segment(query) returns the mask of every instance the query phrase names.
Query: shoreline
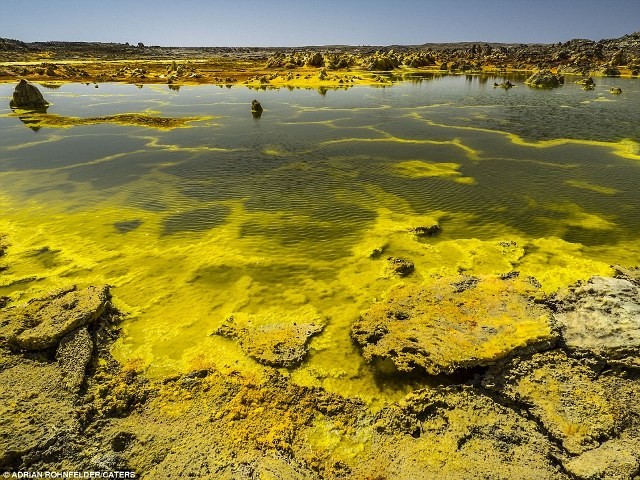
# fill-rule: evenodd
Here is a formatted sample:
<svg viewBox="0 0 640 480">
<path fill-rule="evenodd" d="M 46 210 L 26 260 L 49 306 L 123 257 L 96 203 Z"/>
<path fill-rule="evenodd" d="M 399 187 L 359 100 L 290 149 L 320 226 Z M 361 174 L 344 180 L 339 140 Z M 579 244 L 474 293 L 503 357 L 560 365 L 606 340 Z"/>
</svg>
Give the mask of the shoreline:
<svg viewBox="0 0 640 480">
<path fill-rule="evenodd" d="M 438 288 L 452 288 L 455 295 L 471 295 L 468 307 L 494 295 L 496 285 L 511 285 L 502 295 L 514 290 L 537 297 L 526 300 L 533 316 L 552 317 L 551 329 L 529 345 L 485 362 L 433 369 L 429 363 L 410 372 L 388 368 L 390 364 L 378 363 L 380 381 L 406 383 L 418 376 L 430 379 L 428 387 L 412 391 L 401 400 L 373 409 L 357 397 L 332 394 L 321 387 L 298 386 L 289 375 L 297 366 L 261 365 L 259 374 L 203 363 L 180 375 L 149 379 L 135 359 L 121 365 L 109 353 L 126 316 L 115 309 L 108 287 L 68 287 L 24 304 L 14 304 L 9 298 L 0 305 L 0 437 L 0 466 L 8 472 L 58 470 L 129 472 L 139 478 L 217 478 L 221 479 L 286 478 L 303 480 L 380 478 L 385 480 L 416 478 L 428 470 L 434 479 L 471 478 L 491 472 L 488 478 L 554 479 L 634 478 L 640 471 L 640 410 L 636 401 L 640 392 L 640 357 L 632 338 L 638 331 L 629 329 L 629 346 L 620 348 L 615 333 L 594 345 L 584 341 L 581 325 L 570 320 L 575 311 L 596 312 L 600 321 L 624 324 L 628 319 L 622 311 L 640 307 L 634 291 L 640 291 L 640 269 L 615 267 L 615 277 L 596 277 L 550 295 L 541 295 L 534 280 L 502 275 L 442 279 Z M 352 338 L 361 344 L 363 356 L 371 355 L 366 325 L 386 303 L 380 301 L 352 325 Z M 422 292 L 410 303 L 398 296 L 403 308 L 421 308 L 429 302 Z M 0 236 L 2 264 L 11 262 L 10 238 Z M 428 308 L 449 309 L 436 289 L 435 303 Z M 523 296 L 508 310 L 516 322 Z M 229 324 L 221 334 L 234 338 L 234 326 Z M 242 339 L 265 348 L 259 337 Z M 395 288 L 390 291 L 389 308 L 393 308 Z M 66 320 L 82 318 L 82 323 L 68 324 Z"/>
<path fill-rule="evenodd" d="M 68 42 L 39 42 L 31 44 L 0 38 L 0 82 L 9 83 L 23 78 L 38 82 L 69 82 L 196 85 L 200 84 L 266 86 L 341 86 L 352 84 L 375 84 L 390 82 L 384 76 L 419 74 L 528 74 L 541 70 L 549 70 L 556 74 L 598 77 L 602 76 L 630 78 L 640 76 L 640 32 L 619 38 L 599 41 L 575 40 L 557 44 L 509 44 L 470 42 L 413 46 L 355 47 L 217 48 L 152 47 L 111 44 Z"/>
</svg>

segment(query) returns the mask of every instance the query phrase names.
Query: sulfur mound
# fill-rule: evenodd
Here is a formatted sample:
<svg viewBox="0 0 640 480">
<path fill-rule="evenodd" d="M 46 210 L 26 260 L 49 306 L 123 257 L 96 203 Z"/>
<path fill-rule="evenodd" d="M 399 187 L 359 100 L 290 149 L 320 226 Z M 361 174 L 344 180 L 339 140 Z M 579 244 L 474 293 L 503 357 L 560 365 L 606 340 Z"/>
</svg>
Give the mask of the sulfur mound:
<svg viewBox="0 0 640 480">
<path fill-rule="evenodd" d="M 526 360 L 515 360 L 505 366 L 491 367 L 484 381 L 484 385 L 497 391 L 514 401 L 527 405 L 528 409 L 541 423 L 553 438 L 557 439 L 569 453 L 578 454 L 599 446 L 603 439 L 609 438 L 621 430 L 625 413 L 606 379 L 598 378 L 598 371 L 585 364 L 569 357 L 563 351 L 552 351 L 537 354 Z"/>
<path fill-rule="evenodd" d="M 322 331 L 324 327 L 324 321 L 314 308 L 309 307 L 300 309 L 291 313 L 277 310 L 253 315 L 237 313 L 230 317 L 216 330 L 215 334 L 238 340 L 240 346 L 246 354 L 263 364 L 278 367 L 294 367 L 303 362 L 308 350 L 308 342 L 312 336 Z"/>
<path fill-rule="evenodd" d="M 399 285 L 391 289 L 386 300 L 375 304 L 351 326 L 351 337 L 363 348 L 363 356 L 370 361 L 377 358 L 390 359 L 400 371 L 412 371 L 417 365 L 431 374 L 450 373 L 459 368 L 490 364 L 519 350 L 535 350 L 547 348 L 556 341 L 547 311 L 529 300 L 527 295 L 536 289 L 527 279 L 488 277 L 469 277 L 443 278 L 428 286 L 416 285 Z"/>
<path fill-rule="evenodd" d="M 81 290 L 69 290 L 59 292 L 48 298 L 34 301 L 12 313 L 15 318 L 24 325 L 34 325 L 30 328 L 27 328 L 12 339 L 12 343 L 19 348 L 27 350 L 41 350 L 58 345 L 62 338 L 74 330 L 89 324 L 96 320 L 103 313 L 110 298 L 108 287 L 99 287 L 91 286 Z"/>
</svg>

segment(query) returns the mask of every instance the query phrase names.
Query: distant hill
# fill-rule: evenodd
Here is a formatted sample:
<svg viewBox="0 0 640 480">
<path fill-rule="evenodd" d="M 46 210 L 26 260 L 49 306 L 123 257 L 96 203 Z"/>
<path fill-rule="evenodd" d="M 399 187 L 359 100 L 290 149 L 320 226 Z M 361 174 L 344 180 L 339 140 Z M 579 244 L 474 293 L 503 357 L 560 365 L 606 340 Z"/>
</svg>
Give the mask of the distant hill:
<svg viewBox="0 0 640 480">
<path fill-rule="evenodd" d="M 228 51 L 244 51 L 269 50 L 314 49 L 333 49 L 340 50 L 378 48 L 396 48 L 400 49 L 409 48 L 448 49 L 463 49 L 470 48 L 474 45 L 487 45 L 493 48 L 500 47 L 559 45 L 595 44 L 602 45 L 616 45 L 622 47 L 638 48 L 640 41 L 640 31 L 617 38 L 611 39 L 604 39 L 597 41 L 586 39 L 572 39 L 563 43 L 547 43 L 525 44 L 518 43 L 473 41 L 440 43 L 428 43 L 413 45 L 314 45 L 291 47 L 236 47 L 214 46 L 189 47 L 173 46 L 146 46 L 141 43 L 134 45 L 126 43 L 77 42 L 63 41 L 25 42 L 14 39 L 0 38 L 0 51 L 4 52 L 28 50 L 34 52 L 63 50 L 79 52 L 99 52 L 110 53 L 126 51 L 131 52 L 139 52 L 143 50 L 171 49 L 205 51 L 217 50 Z"/>
</svg>

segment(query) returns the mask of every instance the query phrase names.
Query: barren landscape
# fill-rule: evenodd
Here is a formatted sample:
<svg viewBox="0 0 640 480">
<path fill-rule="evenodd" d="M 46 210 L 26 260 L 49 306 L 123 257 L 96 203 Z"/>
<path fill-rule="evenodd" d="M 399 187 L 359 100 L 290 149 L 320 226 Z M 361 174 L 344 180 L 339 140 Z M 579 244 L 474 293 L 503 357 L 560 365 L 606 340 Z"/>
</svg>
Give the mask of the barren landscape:
<svg viewBox="0 0 640 480">
<path fill-rule="evenodd" d="M 14 105 L 1 116 L 16 139 L 3 148 L 0 238 L 0 472 L 69 471 L 133 472 L 138 478 L 433 480 L 437 479 L 640 480 L 640 276 L 634 210 L 625 202 L 635 195 L 633 174 L 640 156 L 636 126 L 625 117 L 619 138 L 592 139 L 578 127 L 560 138 L 531 139 L 499 115 L 501 130 L 484 126 L 484 110 L 469 120 L 457 111 L 445 119 L 425 116 L 445 105 L 304 106 L 300 97 L 269 97 L 258 110 L 242 97 L 213 101 L 196 89 L 216 85 L 258 93 L 279 89 L 320 91 L 381 87 L 392 89 L 417 77 L 463 76 L 483 79 L 496 89 L 531 88 L 544 94 L 571 85 L 586 96 L 605 79 L 626 79 L 623 89 L 605 82 L 596 95 L 557 108 L 599 108 L 635 92 L 640 71 L 640 32 L 616 39 L 528 45 L 475 42 L 376 47 L 188 48 L 119 44 L 0 40 L 0 82 L 42 87 L 42 106 Z M 463 195 L 493 195 L 494 186 L 478 173 L 501 155 L 526 167 L 550 169 L 556 178 L 579 170 L 579 161 L 592 158 L 609 168 L 595 180 L 577 175 L 557 182 L 572 194 L 603 198 L 600 211 L 567 202 L 551 205 L 517 188 L 518 174 L 499 169 L 485 175 L 515 185 L 500 191 L 495 205 Z M 73 89 L 49 103 L 43 99 L 80 82 L 102 91 L 117 84 L 158 85 L 211 107 L 211 115 L 190 114 L 186 106 L 152 98 L 149 108 L 75 116 L 56 112 L 82 96 Z M 38 148 L 84 137 L 91 143 L 74 143 L 82 161 L 44 154 Z M 536 212 L 521 225 L 510 219 L 492 225 L 482 217 L 499 219 L 521 203 Z M 217 131 L 233 123 L 238 102 L 248 121 L 226 136 Z M 100 133 L 114 136 L 98 155 L 91 151 Z M 346 124 L 345 112 L 384 119 L 367 125 L 359 116 Z M 265 141 L 262 128 L 276 115 L 280 122 Z M 303 144 L 315 134 L 306 128 L 330 132 L 315 144 Z M 393 159 L 379 168 L 366 163 L 384 154 Z M 457 207 L 418 208 L 437 204 L 453 196 Z M 104 108 L 89 92 L 85 109 Z M 298 145 L 276 134 L 290 129 Z M 102 171 L 122 158 L 133 163 Z M 78 168 L 98 168 L 84 179 Z M 121 142 L 127 150 L 106 151 Z M 620 197 L 619 212 L 608 206 Z M 36 180 L 53 185 L 40 191 Z M 117 190 L 130 182 L 136 190 Z"/>
</svg>

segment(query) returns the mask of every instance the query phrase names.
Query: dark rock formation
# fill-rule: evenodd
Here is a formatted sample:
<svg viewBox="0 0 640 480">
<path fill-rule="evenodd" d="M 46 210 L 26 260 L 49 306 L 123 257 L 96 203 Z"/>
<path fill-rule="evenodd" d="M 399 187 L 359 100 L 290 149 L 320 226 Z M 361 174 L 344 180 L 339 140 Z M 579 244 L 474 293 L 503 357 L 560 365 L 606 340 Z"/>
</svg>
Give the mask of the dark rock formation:
<svg viewBox="0 0 640 480">
<path fill-rule="evenodd" d="M 390 51 L 386 53 L 378 52 L 374 55 L 368 59 L 364 58 L 363 62 L 366 66 L 367 70 L 374 71 L 387 71 L 392 70 L 399 67 L 401 63 L 400 59 L 395 55 L 393 51 Z"/>
<path fill-rule="evenodd" d="M 550 70 L 541 70 L 531 75 L 525 82 L 526 84 L 534 87 L 543 88 L 555 88 L 559 86 L 564 83 L 564 77 L 553 74 Z"/>
<path fill-rule="evenodd" d="M 494 82 L 494 88 L 500 88 L 509 89 L 516 85 L 512 84 L 508 79 L 506 82 L 503 82 L 499 84 L 496 82 Z"/>
<path fill-rule="evenodd" d="M 252 102 L 251 107 L 251 111 L 255 113 L 261 113 L 263 112 L 263 108 L 260 103 L 259 101 L 254 99 Z"/>
<path fill-rule="evenodd" d="M 391 257 L 387 257 L 387 266 L 388 270 L 391 275 L 396 275 L 400 277 L 404 277 L 410 275 L 414 270 L 414 263 L 410 261 L 401 258 Z"/>
<path fill-rule="evenodd" d="M 595 87 L 595 82 L 592 77 L 586 77 L 588 78 L 581 79 L 576 81 L 575 83 L 581 85 L 585 87 Z"/>
<path fill-rule="evenodd" d="M 309 66 L 316 67 L 320 67 L 324 66 L 324 60 L 323 56 L 320 52 L 316 52 L 314 53 L 313 53 L 307 58 L 306 63 Z"/>
<path fill-rule="evenodd" d="M 429 237 L 434 236 L 440 232 L 441 228 L 437 223 L 433 223 L 435 224 L 424 226 L 419 226 L 413 227 L 408 231 L 412 234 L 418 237 Z"/>
<path fill-rule="evenodd" d="M 612 77 L 616 77 L 621 75 L 621 74 L 620 70 L 616 67 L 612 66 L 607 66 L 601 70 L 601 73 L 606 76 Z"/>
<path fill-rule="evenodd" d="M 49 106 L 49 104 L 43 97 L 40 91 L 35 86 L 24 79 L 21 79 L 15 89 L 10 104 L 11 108 L 34 109 L 43 109 Z"/>
</svg>

